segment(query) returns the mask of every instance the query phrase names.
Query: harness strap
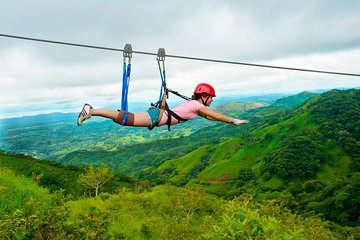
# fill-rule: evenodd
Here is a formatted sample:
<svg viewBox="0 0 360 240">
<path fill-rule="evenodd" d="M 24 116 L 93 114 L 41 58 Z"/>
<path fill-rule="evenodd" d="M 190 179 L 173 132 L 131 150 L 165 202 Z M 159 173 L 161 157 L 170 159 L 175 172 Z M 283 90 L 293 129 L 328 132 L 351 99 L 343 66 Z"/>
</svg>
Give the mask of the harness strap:
<svg viewBox="0 0 360 240">
<path fill-rule="evenodd" d="M 191 100 L 191 98 L 181 94 L 177 91 L 172 90 L 168 88 L 167 87 L 167 91 L 173 94 L 178 96 L 179 97 L 180 97 L 186 100 Z"/>
<path fill-rule="evenodd" d="M 184 119 L 178 115 L 169 108 L 168 104 L 166 104 L 165 109 L 167 113 L 168 118 L 167 119 L 168 131 L 170 131 L 171 122 L 171 118 L 173 117 L 179 121 L 180 122 L 184 122 L 188 120 L 186 119 Z"/>
<path fill-rule="evenodd" d="M 159 100 L 154 104 L 151 104 L 151 108 L 158 108 L 160 109 L 160 113 L 156 124 L 147 128 L 151 130 L 156 126 L 158 126 L 162 118 L 165 111 L 166 111 L 167 115 L 167 120 L 168 130 L 170 131 L 171 122 L 171 118 L 172 116 L 180 122 L 184 122 L 188 120 L 182 118 L 171 110 L 166 102 L 166 100 L 168 97 L 168 93 L 170 92 L 178 96 L 187 100 L 190 100 L 191 98 L 185 96 L 180 94 L 177 92 L 167 88 L 166 85 L 166 81 L 165 60 L 165 56 L 166 56 L 164 48 L 159 48 L 157 56 L 157 60 L 161 79 L 162 84 L 160 90 Z"/>
<path fill-rule="evenodd" d="M 124 59 L 123 68 L 123 78 L 122 93 L 121 110 L 126 112 L 125 113 L 125 114 L 121 124 L 126 126 L 126 122 L 128 118 L 128 92 L 130 80 L 131 66 L 132 48 L 130 44 L 126 44 L 124 48 L 123 55 Z"/>
<path fill-rule="evenodd" d="M 160 122 L 163 116 L 164 112 L 166 112 L 167 116 L 167 120 L 166 124 L 168 125 L 168 129 L 170 132 L 171 121 L 171 117 L 173 117 L 180 122 L 184 122 L 188 120 L 181 117 L 170 109 L 166 101 L 167 95 L 164 91 L 161 102 L 157 102 L 156 104 L 152 104 L 152 106 L 151 107 L 160 109 L 160 112 L 159 117 L 156 124 L 150 127 L 147 128 L 150 130 L 151 130 L 157 126 L 159 126 L 159 122 Z"/>
</svg>

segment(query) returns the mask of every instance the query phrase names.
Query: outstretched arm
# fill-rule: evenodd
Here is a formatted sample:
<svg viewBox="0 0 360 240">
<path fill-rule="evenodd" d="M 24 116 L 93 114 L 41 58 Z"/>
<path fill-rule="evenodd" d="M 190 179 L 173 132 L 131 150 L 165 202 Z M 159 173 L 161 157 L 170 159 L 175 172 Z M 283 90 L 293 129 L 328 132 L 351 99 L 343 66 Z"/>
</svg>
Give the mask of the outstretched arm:
<svg viewBox="0 0 360 240">
<path fill-rule="evenodd" d="M 209 109 L 205 107 L 201 107 L 198 111 L 199 115 L 205 118 L 210 120 L 219 121 L 227 123 L 231 123 L 237 125 L 239 125 L 250 122 L 248 120 L 244 120 L 231 118 L 222 114 L 216 112 Z"/>
</svg>

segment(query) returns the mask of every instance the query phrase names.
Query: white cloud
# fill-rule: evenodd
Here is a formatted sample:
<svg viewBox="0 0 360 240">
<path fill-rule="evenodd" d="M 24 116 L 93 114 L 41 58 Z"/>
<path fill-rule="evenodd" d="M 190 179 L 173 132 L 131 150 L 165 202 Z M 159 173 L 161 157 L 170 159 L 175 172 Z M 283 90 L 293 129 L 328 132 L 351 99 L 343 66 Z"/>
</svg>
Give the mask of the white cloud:
<svg viewBox="0 0 360 240">
<path fill-rule="evenodd" d="M 132 1 L 127 3 L 111 1 L 106 4 L 98 1 L 66 1 L 50 4 L 47 0 L 21 1 L 22 7 L 16 1 L 4 3 L 0 11 L 0 28 L 3 33 L 118 48 L 123 48 L 125 43 L 131 43 L 134 50 L 156 52 L 158 47 L 165 47 L 168 54 L 293 67 L 346 72 L 359 72 L 360 52 L 360 28 L 358 18 L 360 14 L 360 1 L 335 2 L 318 0 L 310 2 L 296 1 L 287 2 L 271 1 L 218 1 L 214 0 L 202 1 Z M 64 46 L 1 38 L 0 51 L 0 109 L 14 108 L 24 105 L 31 107 L 39 105 L 63 106 L 63 102 L 80 106 L 84 100 L 102 104 L 120 99 L 122 72 L 122 53 Z M 218 96 L 226 96 L 232 94 L 254 94 L 276 92 L 294 92 L 324 88 L 347 87 L 359 87 L 359 77 L 351 77 L 288 71 L 167 58 L 166 63 L 167 68 L 168 86 L 186 95 L 190 95 L 194 86 L 199 82 L 209 82 L 217 88 Z M 158 96 L 160 84 L 159 74 L 154 56 L 134 54 L 129 96 L 129 101 L 155 101 Z"/>
<path fill-rule="evenodd" d="M 90 100 L 95 101 L 102 101 L 108 99 L 119 99 L 121 94 L 122 62 L 118 59 L 101 60 L 92 64 L 58 65 L 51 65 L 25 49 L 12 49 L 2 54 L 0 62 L 1 67 L 0 80 L 2 86 L 0 90 L 1 95 L 0 106 L 5 107 L 16 106 L 22 104 L 48 104 L 56 102 L 77 102 Z M 183 64 L 180 60 L 170 59 L 165 60 L 173 63 L 167 69 L 167 78 L 168 86 L 190 96 L 193 88 L 198 82 L 208 82 L 216 86 L 220 96 L 237 93 L 244 94 L 278 92 L 295 92 L 328 88 L 345 87 L 356 87 L 360 86 L 359 78 L 351 77 L 289 71 L 234 65 L 206 63 Z M 356 72 L 357 64 L 360 60 L 360 49 L 344 51 L 325 54 L 314 54 L 298 57 L 284 58 L 263 63 L 263 64 L 311 69 Z M 142 62 L 133 61 L 134 68 L 140 73 L 133 72 L 130 84 L 129 98 L 135 101 L 155 101 L 158 95 L 161 82 L 157 72 L 156 64 L 154 60 L 149 59 L 153 66 L 145 64 L 142 71 Z"/>
</svg>

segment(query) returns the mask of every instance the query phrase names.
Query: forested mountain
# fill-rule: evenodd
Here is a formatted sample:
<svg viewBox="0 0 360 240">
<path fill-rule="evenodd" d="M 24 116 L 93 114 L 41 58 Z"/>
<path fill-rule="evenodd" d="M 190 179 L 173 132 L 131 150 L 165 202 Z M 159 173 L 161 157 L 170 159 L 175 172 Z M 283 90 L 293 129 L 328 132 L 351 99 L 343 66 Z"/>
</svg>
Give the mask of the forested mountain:
<svg viewBox="0 0 360 240">
<path fill-rule="evenodd" d="M 162 177 L 166 176 L 170 181 L 180 185 L 194 182 L 200 184 L 209 191 L 222 195 L 236 195 L 246 192 L 256 192 L 258 199 L 275 198 L 281 197 L 289 202 L 289 206 L 295 210 L 304 209 L 321 213 L 331 220 L 339 223 L 354 225 L 358 224 L 360 209 L 360 172 L 360 90 L 348 90 L 346 91 L 331 91 L 314 98 L 297 108 L 267 116 L 263 119 L 253 119 L 254 125 L 241 133 L 217 144 L 206 144 L 189 153 L 177 158 L 166 161 L 152 171 Z"/>
<path fill-rule="evenodd" d="M 335 238 L 359 238 L 360 188 L 360 90 L 333 90 L 311 98 L 305 92 L 299 101 L 296 96 L 291 98 L 295 103 L 288 103 L 279 100 L 272 105 L 237 113 L 233 117 L 247 117 L 251 124 L 240 126 L 217 124 L 205 127 L 190 135 L 125 146 L 118 146 L 111 150 L 92 148 L 68 153 L 58 161 L 69 164 L 98 165 L 104 162 L 113 169 L 130 175 L 138 181 L 150 180 L 152 185 L 158 185 L 154 193 L 138 192 L 122 193 L 124 197 L 108 196 L 99 202 L 81 201 L 86 207 L 97 209 L 98 219 L 112 222 L 117 220 L 105 218 L 103 204 L 110 211 L 114 211 L 114 201 L 131 204 L 138 209 L 128 208 L 132 215 L 138 217 L 129 228 L 144 234 L 171 236 L 170 229 L 165 226 L 184 226 L 179 213 L 172 212 L 166 219 L 160 220 L 159 216 L 139 216 L 134 212 L 162 209 L 159 204 L 179 205 L 179 199 L 170 199 L 169 191 L 180 198 L 186 196 L 199 196 L 199 188 L 205 194 L 192 210 L 186 210 L 191 223 L 198 224 L 194 219 L 207 219 L 208 211 L 223 211 L 230 206 L 232 199 L 242 196 L 251 196 L 251 209 L 257 211 L 268 208 L 268 200 L 284 209 L 306 216 L 319 214 L 329 221 L 337 233 L 317 232 L 315 239 L 331 239 L 330 235 L 341 234 Z M 39 168 L 36 160 L 21 170 L 21 164 L 9 165 L 9 156 L 5 154 L 5 161 L 0 161 L 1 165 L 16 169 L 17 173 L 26 172 L 28 176 Z M 232 221 L 233 226 L 240 226 L 240 219 L 251 219 L 252 211 L 236 208 L 235 212 L 247 212 L 243 217 L 235 218 L 228 223 L 224 222 L 228 216 L 212 215 L 220 225 L 225 226 Z M 166 233 L 156 232 L 151 224 L 155 218 L 163 223 Z M 53 183 L 44 181 L 42 185 L 56 190 L 56 183 L 66 189 L 71 186 L 61 181 Z M 77 201 L 68 205 L 73 207 L 75 212 L 83 212 L 88 219 L 92 218 L 86 209 L 75 210 L 80 205 Z M 69 179 L 81 171 L 75 167 L 60 165 L 63 171 L 73 171 Z M 221 197 L 222 201 L 231 201 L 221 203 L 214 199 L 209 199 L 207 193 L 213 193 Z M 188 227 L 189 231 L 185 234 L 204 233 L 200 223 L 198 230 Z M 133 189 L 131 178 L 119 175 L 126 185 Z M 113 183 L 111 187 L 107 187 L 107 192 L 114 193 L 117 183 Z M 190 192 L 181 188 L 168 187 L 168 183 L 181 187 L 191 188 Z M 212 226 L 222 232 L 224 228 L 211 222 Z M 209 206 L 207 201 L 214 201 L 218 207 Z M 180 206 L 190 207 L 190 202 L 182 202 Z M 261 229 L 259 235 L 254 234 L 246 236 L 265 236 Z M 257 229 L 271 226 L 257 224 Z M 139 228 L 133 227 L 139 222 L 143 222 Z M 217 208 L 222 204 L 226 205 L 225 209 Z M 246 205 L 247 200 L 236 204 Z M 49 162 L 50 168 L 57 167 Z M 277 219 L 286 222 L 281 216 Z M 314 226 L 324 229 L 313 222 Z M 272 213 L 277 210 L 270 207 Z M 256 219 L 258 223 L 264 220 Z"/>
<path fill-rule="evenodd" d="M 360 90 L 339 91 L 335 90 L 310 99 L 298 107 L 269 114 L 267 107 L 250 118 L 251 124 L 239 127 L 231 125 L 220 124 L 208 127 L 189 136 L 175 139 L 158 141 L 151 143 L 130 146 L 119 151 L 84 151 L 71 153 L 60 161 L 68 163 L 106 162 L 112 167 L 143 179 L 151 179 L 158 183 L 171 181 L 175 185 L 199 184 L 208 191 L 223 196 L 232 197 L 246 192 L 255 193 L 259 199 L 277 198 L 281 197 L 288 200 L 289 207 L 295 210 L 315 211 L 324 214 L 331 220 L 344 224 L 356 224 L 359 217 L 359 169 Z"/>
<path fill-rule="evenodd" d="M 158 128 L 152 131 L 145 128 L 125 128 L 115 124 L 111 121 L 95 117 L 81 127 L 78 127 L 76 123 L 77 113 L 58 113 L 45 114 L 15 118 L 4 119 L 0 119 L 0 149 L 12 152 L 20 153 L 39 158 L 51 160 L 56 160 L 69 153 L 79 150 L 97 150 L 114 151 L 123 146 L 127 146 L 139 143 L 151 142 L 160 139 L 176 138 L 190 135 L 195 132 L 205 127 L 214 125 L 215 123 L 211 121 L 207 121 L 200 118 L 178 125 L 172 127 L 173 131 L 168 132 L 166 127 Z M 246 111 L 250 116 L 260 108 L 276 101 L 282 95 L 264 95 L 266 96 L 227 98 L 216 99 L 214 107 L 216 110 L 232 116 L 235 116 Z M 129 105 L 132 111 L 141 111 L 148 105 L 145 103 L 134 104 L 134 103 Z M 305 99 L 302 93 L 300 97 L 294 96 L 299 104 Z M 107 106 L 106 108 L 114 109 L 117 106 Z M 176 103 L 170 103 L 171 106 Z"/>
<path fill-rule="evenodd" d="M 310 98 L 312 98 L 320 94 L 314 93 L 306 91 L 294 95 L 293 95 L 281 98 L 277 100 L 272 104 L 266 108 L 259 112 L 257 116 L 261 116 L 272 115 L 278 112 L 280 112 L 284 110 L 294 108 L 300 105 L 305 101 Z"/>
<path fill-rule="evenodd" d="M 186 129 L 190 126 L 202 126 L 201 131 L 194 129 L 195 134 L 185 135 L 180 135 L 177 137 L 173 137 L 169 141 L 165 134 L 162 138 L 161 136 L 168 131 L 157 127 L 154 131 L 161 140 L 159 141 L 153 141 L 145 143 L 123 146 L 121 145 L 109 151 L 106 149 L 83 149 L 79 151 L 74 151 L 61 158 L 59 162 L 78 164 L 99 163 L 104 161 L 114 168 L 129 174 L 134 173 L 138 175 L 139 171 L 150 166 L 158 165 L 165 160 L 184 155 L 206 144 L 217 143 L 245 133 L 249 133 L 249 129 L 253 128 L 258 125 L 262 121 L 266 121 L 262 116 L 257 115 L 268 111 L 274 107 L 265 103 L 249 102 L 241 103 L 233 102 L 229 102 L 216 107 L 215 110 L 219 110 L 226 114 L 236 117 L 252 117 L 250 126 L 243 125 L 240 127 L 226 125 L 222 123 L 215 125 L 215 122 L 202 119 L 198 119 L 174 126 L 173 133 L 181 129 Z M 299 105 L 310 97 L 315 95 L 312 93 L 301 93 L 288 98 L 292 105 Z M 282 110 L 286 109 L 286 107 L 275 107 Z M 275 101 L 275 105 L 281 105 Z"/>
</svg>

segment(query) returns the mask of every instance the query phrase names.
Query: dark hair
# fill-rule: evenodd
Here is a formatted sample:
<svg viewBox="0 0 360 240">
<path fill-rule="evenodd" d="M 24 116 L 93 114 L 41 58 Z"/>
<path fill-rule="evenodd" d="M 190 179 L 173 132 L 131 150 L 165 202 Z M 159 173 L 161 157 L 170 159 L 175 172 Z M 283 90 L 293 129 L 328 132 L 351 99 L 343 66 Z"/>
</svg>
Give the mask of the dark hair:
<svg viewBox="0 0 360 240">
<path fill-rule="evenodd" d="M 205 97 L 209 96 L 210 95 L 206 93 L 202 93 L 200 94 L 196 94 L 192 95 L 191 99 L 193 100 L 197 100 L 204 96 Z"/>
</svg>

